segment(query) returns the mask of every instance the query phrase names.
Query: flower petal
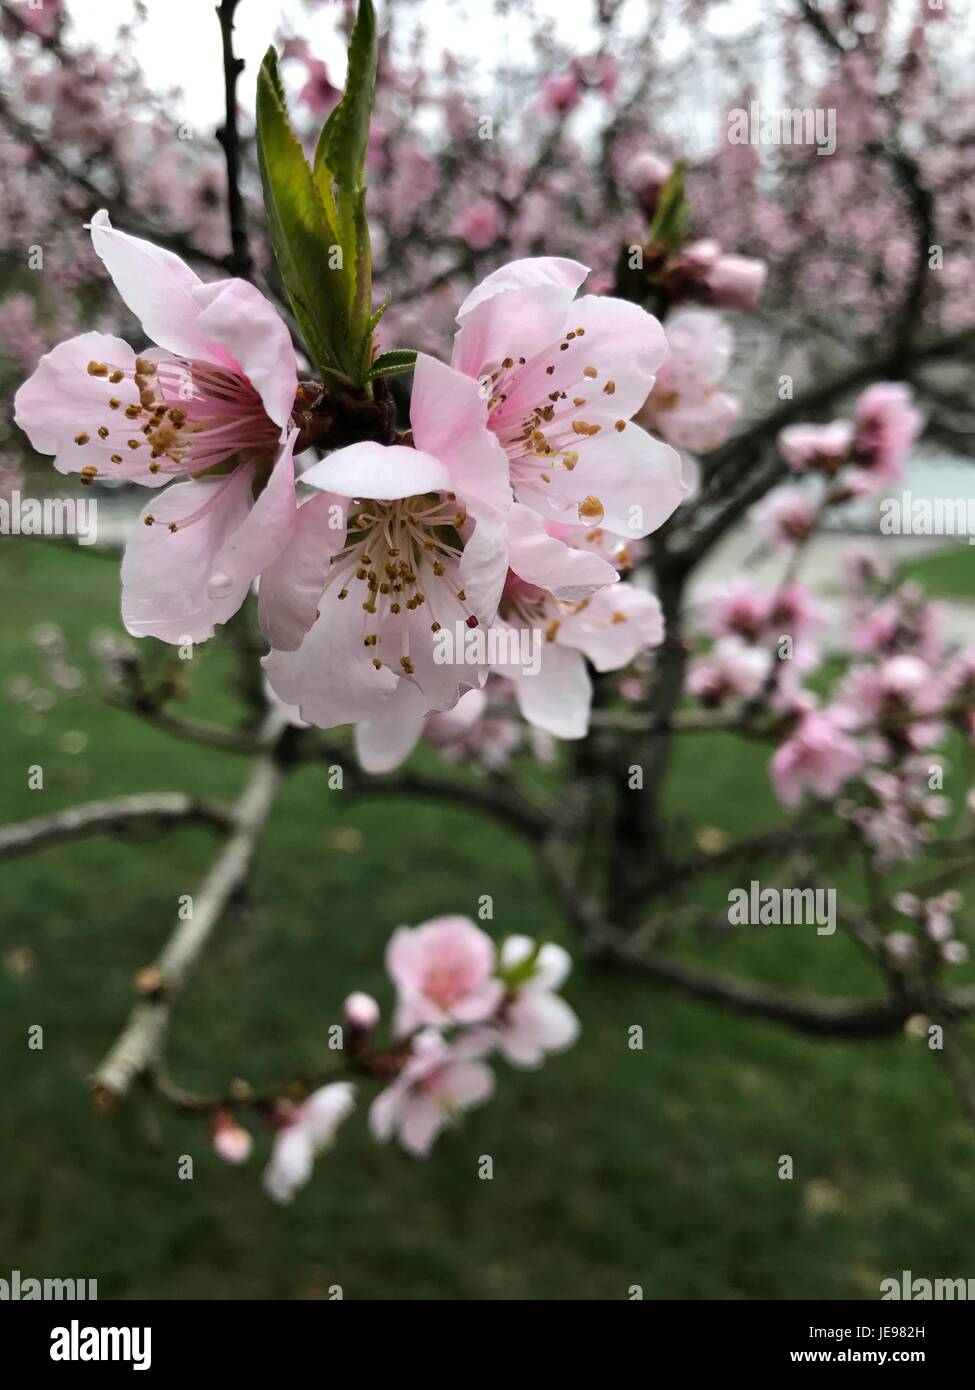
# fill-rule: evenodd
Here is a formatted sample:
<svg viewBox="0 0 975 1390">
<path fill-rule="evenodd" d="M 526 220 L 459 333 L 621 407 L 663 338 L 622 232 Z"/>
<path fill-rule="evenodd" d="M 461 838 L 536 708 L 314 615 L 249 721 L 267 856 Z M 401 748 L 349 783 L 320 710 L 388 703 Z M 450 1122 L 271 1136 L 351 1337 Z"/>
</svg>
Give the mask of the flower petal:
<svg viewBox="0 0 975 1390">
<path fill-rule="evenodd" d="M 269 680 L 278 697 L 286 704 L 299 708 L 302 719 L 325 729 L 373 717 L 380 712 L 399 679 L 389 668 L 376 669 L 363 645 L 361 626 L 357 626 L 354 613 L 342 602 L 329 602 L 322 605 L 321 615 L 314 623 L 297 649 L 292 651 L 272 650 L 263 662 Z"/>
<path fill-rule="evenodd" d="M 218 596 L 221 590 L 236 587 L 242 583 L 248 584 L 285 551 L 294 535 L 297 516 L 293 453 L 298 431 L 293 431 L 272 469 L 266 486 L 256 500 L 246 520 L 228 539 L 215 557 L 210 583 L 212 589 Z"/>
<path fill-rule="evenodd" d="M 542 257 L 513 262 L 490 275 L 475 288 L 461 306 L 457 317 L 461 326 L 455 338 L 452 361 L 454 367 L 471 377 L 479 377 L 483 371 L 495 369 L 507 358 L 532 358 L 560 337 L 576 290 L 589 271 L 579 263 L 559 258 Z"/>
<path fill-rule="evenodd" d="M 136 637 L 153 636 L 173 644 L 202 641 L 212 636 L 215 624 L 225 622 L 237 611 L 249 590 L 250 576 L 242 578 L 226 593 L 214 598 L 207 592 L 217 554 L 249 516 L 252 504 L 252 470 L 245 466 L 229 476 L 177 484 L 153 499 L 143 512 L 141 521 L 152 515 L 153 525 L 137 525 L 126 546 L 122 567 L 122 615 L 127 630 Z M 178 524 L 202 509 L 206 510 L 191 524 L 181 528 Z M 170 532 L 169 523 L 177 524 L 177 531 Z"/>
<path fill-rule="evenodd" d="M 660 604 L 656 596 L 629 583 L 622 583 L 613 589 L 604 589 L 593 595 L 584 608 L 563 618 L 558 629 L 557 643 L 582 651 L 600 673 L 616 670 L 627 665 L 641 650 L 661 644 L 664 634 L 664 622 Z"/>
<path fill-rule="evenodd" d="M 414 442 L 419 449 L 445 462 L 453 479 L 452 488 L 468 506 L 481 502 L 497 510 L 504 510 L 511 502 L 508 460 L 498 440 L 487 427 L 487 399 L 477 381 L 424 354 L 419 354 L 415 366 L 410 411 Z"/>
<path fill-rule="evenodd" d="M 355 725 L 355 742 L 358 761 L 363 770 L 371 774 L 380 774 L 388 772 L 399 766 L 412 752 L 422 733 L 426 703 L 419 689 L 409 681 L 401 678 L 396 689 L 378 714 Z"/>
<path fill-rule="evenodd" d="M 545 404 L 555 390 L 563 391 L 570 402 L 583 401 L 569 411 L 589 423 L 611 426 L 616 419 L 629 420 L 644 403 L 667 352 L 667 340 L 659 322 L 639 306 L 624 300 L 588 295 L 570 304 L 566 319 L 554 337 L 541 346 L 546 349 L 533 358 L 513 377 L 506 400 L 492 414 L 492 428 L 500 429 L 530 413 L 534 406 Z M 557 416 L 568 408 L 556 404 Z"/>
<path fill-rule="evenodd" d="M 141 447 L 133 451 L 127 444 L 134 426 L 125 419 L 124 407 L 139 404 L 139 394 L 131 375 L 116 383 L 88 373 L 88 364 L 93 361 L 132 372 L 136 354 L 128 344 L 113 336 L 92 332 L 65 341 L 41 358 L 34 372 L 15 395 L 15 420 L 38 452 L 55 456 L 55 467 L 64 474 L 77 473 L 84 468 L 96 467 L 99 477 L 157 487 L 171 480 L 171 474 L 149 472 L 149 451 L 141 435 L 137 435 Z M 85 434 L 88 439 L 80 446 L 75 440 Z M 109 399 L 119 402 L 113 411 Z M 99 428 L 106 430 L 105 438 L 100 437 Z M 122 463 L 111 461 L 120 455 Z"/>
<path fill-rule="evenodd" d="M 579 442 L 577 467 L 559 478 L 560 495 L 565 501 L 560 508 L 558 499 L 550 499 L 537 490 L 521 490 L 519 498 L 541 514 L 563 521 L 569 519 L 564 504 L 578 504 L 590 498 L 602 508 L 597 522 L 604 530 L 631 540 L 651 534 L 667 520 L 686 495 L 679 454 L 635 425 L 628 423 L 622 431 L 608 430 Z"/>
<path fill-rule="evenodd" d="M 620 577 L 614 566 L 594 553 L 575 548 L 548 534 L 541 519 L 527 507 L 516 502 L 508 513 L 509 566 L 521 579 L 551 592 L 560 599 L 577 600 L 585 598 L 603 585 L 615 585 Z"/>
<path fill-rule="evenodd" d="M 229 279 L 211 284 L 200 285 L 192 291 L 192 297 L 201 310 L 198 322 L 199 330 L 210 340 L 223 345 L 259 394 L 271 420 L 283 428 L 290 418 L 297 389 L 297 364 L 289 331 L 275 308 L 256 287 L 241 279 Z"/>
<path fill-rule="evenodd" d="M 298 506 L 293 534 L 289 545 L 260 575 L 258 614 L 261 627 L 271 646 L 280 650 L 292 651 L 297 649 L 315 620 L 328 572 L 330 557 L 342 547 L 346 537 L 346 501 L 328 493 L 319 493 Z"/>
<path fill-rule="evenodd" d="M 147 336 L 158 345 L 178 355 L 233 366 L 231 355 L 211 341 L 199 326 L 200 310 L 192 292 L 202 284 L 199 276 L 176 255 L 147 241 L 112 228 L 107 211 L 100 210 L 92 217 L 90 225 L 94 249 L 107 268 L 122 299 L 140 321 Z"/>
<path fill-rule="evenodd" d="M 451 477 L 445 464 L 438 459 L 420 450 L 400 445 L 385 446 L 375 442 L 362 442 L 337 450 L 302 474 L 302 482 L 318 489 L 330 491 L 344 497 L 395 500 L 432 491 L 452 491 Z"/>
<path fill-rule="evenodd" d="M 465 542 L 458 569 L 469 610 L 478 617 L 482 625 L 488 625 L 494 620 L 509 567 L 509 545 L 507 524 L 504 516 L 484 510 L 478 515 L 472 532 Z"/>
<path fill-rule="evenodd" d="M 492 668 L 512 681 L 517 702 L 523 717 L 531 723 L 558 738 L 575 739 L 586 736 L 593 687 L 582 654 L 555 643 L 543 642 L 540 668 L 536 673 L 526 672 L 518 665 L 497 666 Z"/>
</svg>

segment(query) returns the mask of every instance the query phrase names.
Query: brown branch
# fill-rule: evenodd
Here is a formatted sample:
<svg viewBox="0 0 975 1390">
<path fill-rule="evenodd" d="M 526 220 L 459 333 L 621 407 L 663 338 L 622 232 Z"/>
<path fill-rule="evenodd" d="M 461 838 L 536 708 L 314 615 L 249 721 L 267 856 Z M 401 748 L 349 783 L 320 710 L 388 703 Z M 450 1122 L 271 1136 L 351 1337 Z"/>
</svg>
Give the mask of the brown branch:
<svg viewBox="0 0 975 1390">
<path fill-rule="evenodd" d="M 473 809 L 481 810 L 510 825 L 533 840 L 541 840 L 549 830 L 554 813 L 550 806 L 536 803 L 506 784 L 498 782 L 488 784 L 404 771 L 380 775 L 365 774 L 349 763 L 348 757 L 342 751 L 316 740 L 310 740 L 301 755 L 308 760 L 333 763 L 343 768 L 343 788 L 360 797 L 378 795 L 427 797 L 458 802 Z"/>
<path fill-rule="evenodd" d="M 261 833 L 273 807 L 279 789 L 291 761 L 292 730 L 277 712 L 268 716 L 263 731 L 266 746 L 233 809 L 232 828 L 194 897 L 193 916 L 178 922 L 154 965 L 143 976 L 151 982 L 151 994 L 136 1004 L 125 1027 L 91 1078 L 96 1106 L 104 1112 L 127 1094 L 133 1084 L 159 1063 L 173 1004 L 225 911 L 246 884 Z"/>
<path fill-rule="evenodd" d="M 896 1035 L 911 1015 L 924 1011 L 924 1001 L 906 992 L 876 1000 L 823 996 L 811 992 L 787 990 L 725 972 L 709 972 L 677 960 L 648 944 L 649 930 L 634 934 L 624 932 L 605 918 L 598 904 L 577 894 L 568 848 L 553 838 L 543 848 L 543 862 L 550 882 L 571 920 L 582 929 L 595 959 L 641 971 L 662 983 L 675 987 L 694 998 L 718 1004 L 735 1013 L 785 1024 L 799 1032 L 810 1035 L 853 1040 L 875 1039 Z M 975 987 L 944 992 L 937 1003 L 946 1018 L 957 1019 L 975 1014 Z"/>
<path fill-rule="evenodd" d="M 250 279 L 254 270 L 247 237 L 245 205 L 240 190 L 241 156 L 236 91 L 238 78 L 245 65 L 243 60 L 235 56 L 233 49 L 234 16 L 239 0 L 223 0 L 216 6 L 221 31 L 225 97 L 225 121 L 215 134 L 224 151 L 227 169 L 227 197 L 232 253 L 226 262 L 231 274 Z"/>
<path fill-rule="evenodd" d="M 132 830 L 155 830 L 196 822 L 226 828 L 231 822 L 231 812 L 219 803 L 203 798 L 174 793 L 136 795 L 89 803 L 0 828 L 0 859 L 17 857 L 56 845 L 105 833 L 111 834 Z"/>
<path fill-rule="evenodd" d="M 233 728 L 210 721 L 198 720 L 170 714 L 166 709 L 148 702 L 144 703 L 137 702 L 118 694 L 112 694 L 108 697 L 112 703 L 135 714 L 144 721 L 164 731 L 189 741 L 224 751 L 251 755 L 261 750 L 265 742 L 260 732 Z"/>
</svg>

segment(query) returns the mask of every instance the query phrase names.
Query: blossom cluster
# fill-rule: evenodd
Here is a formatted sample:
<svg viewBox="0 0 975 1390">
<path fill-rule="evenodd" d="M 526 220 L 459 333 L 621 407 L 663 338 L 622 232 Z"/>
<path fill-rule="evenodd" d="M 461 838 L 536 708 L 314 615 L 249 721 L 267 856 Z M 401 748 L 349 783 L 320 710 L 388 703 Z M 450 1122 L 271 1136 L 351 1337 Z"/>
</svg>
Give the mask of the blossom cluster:
<svg viewBox="0 0 975 1390">
<path fill-rule="evenodd" d="M 915 584 L 892 579 L 872 556 L 855 554 L 848 560 L 844 612 L 832 615 L 842 628 L 844 664 L 839 677 L 825 668 L 825 658 L 839 656 L 823 640 L 831 615 L 806 587 L 794 580 L 774 590 L 739 578 L 707 595 L 701 628 L 714 643 L 692 661 L 687 688 L 701 705 L 766 720 L 765 730 L 777 744 L 769 768 L 774 789 L 782 805 L 792 810 L 808 799 L 829 803 L 858 833 L 881 869 L 915 857 L 938 833 L 938 826 L 952 811 L 942 791 L 946 741 L 952 730 L 975 743 L 975 649 L 947 640 L 936 608 Z"/>
<path fill-rule="evenodd" d="M 519 1068 L 537 1068 L 548 1054 L 571 1048 L 579 1033 L 578 1017 L 558 993 L 570 970 L 570 958 L 562 947 L 517 935 L 506 938 L 497 949 L 491 938 L 466 917 L 445 915 L 414 928 L 399 927 L 388 943 L 385 966 L 397 992 L 390 1043 L 380 1048 L 374 1040 L 381 1010 L 373 997 L 356 991 L 344 1003 L 343 1039 L 348 1071 L 387 1083 L 369 1106 L 369 1129 L 378 1143 L 395 1139 L 415 1157 L 428 1155 L 438 1135 L 464 1112 L 489 1100 L 496 1084 L 488 1060 L 494 1055 Z M 298 1104 L 278 1098 L 268 1116 L 276 1137 L 264 1176 L 265 1189 L 276 1202 L 288 1203 L 311 1176 L 315 1159 L 333 1144 L 338 1129 L 357 1104 L 355 1084 L 337 1079 L 319 1087 Z M 214 1114 L 213 1141 L 216 1152 L 228 1162 L 242 1163 L 251 1155 L 252 1137 L 227 1107 Z"/>
<path fill-rule="evenodd" d="M 481 689 L 491 671 L 512 681 L 524 716 L 556 737 L 584 735 L 591 692 L 586 658 L 599 670 L 617 669 L 664 635 L 659 605 L 649 592 L 619 581 L 628 548 L 666 521 L 686 493 L 678 455 L 634 422 L 668 350 L 655 318 L 627 301 L 576 293 L 588 272 L 577 262 L 549 257 L 516 262 L 487 277 L 460 306 L 451 366 L 421 353 L 416 360 L 408 431 L 393 442 L 355 442 L 303 467 L 295 462 L 304 442 L 296 414 L 308 396 L 286 325 L 257 288 L 237 278 L 206 284 L 174 254 L 118 230 L 101 211 L 91 219 L 92 241 L 126 304 L 140 320 L 151 344 L 138 353 L 121 339 L 91 331 L 46 354 L 16 396 L 16 418 L 36 448 L 87 484 L 108 479 L 142 485 L 154 493 L 126 549 L 122 570 L 122 615 L 129 633 L 179 644 L 204 641 L 236 612 L 257 580 L 259 621 L 272 650 L 265 663 L 272 691 L 305 721 L 324 727 L 354 723 L 363 765 L 374 771 L 396 765 L 417 739 L 429 714 L 453 709 L 464 692 Z M 536 647 L 537 659 L 524 661 L 523 643 Z"/>
</svg>

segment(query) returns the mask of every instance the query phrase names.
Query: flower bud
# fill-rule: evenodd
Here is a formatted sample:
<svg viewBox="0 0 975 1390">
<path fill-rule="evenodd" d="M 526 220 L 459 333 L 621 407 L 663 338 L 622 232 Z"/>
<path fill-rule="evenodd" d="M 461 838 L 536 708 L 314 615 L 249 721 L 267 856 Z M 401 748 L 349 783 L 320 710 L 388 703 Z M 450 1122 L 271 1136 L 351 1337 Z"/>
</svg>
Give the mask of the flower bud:
<svg viewBox="0 0 975 1390">
<path fill-rule="evenodd" d="M 371 1032 L 378 1024 L 380 1017 L 380 1007 L 373 997 L 363 992 L 353 992 L 346 999 L 343 1006 L 344 1017 L 347 1028 L 353 1033 L 364 1034 Z"/>
<path fill-rule="evenodd" d="M 239 1125 L 233 1115 L 225 1111 L 221 1111 L 215 1116 L 213 1126 L 213 1146 L 216 1153 L 225 1161 L 234 1165 L 246 1162 L 252 1150 L 252 1138 L 249 1132 Z"/>
</svg>

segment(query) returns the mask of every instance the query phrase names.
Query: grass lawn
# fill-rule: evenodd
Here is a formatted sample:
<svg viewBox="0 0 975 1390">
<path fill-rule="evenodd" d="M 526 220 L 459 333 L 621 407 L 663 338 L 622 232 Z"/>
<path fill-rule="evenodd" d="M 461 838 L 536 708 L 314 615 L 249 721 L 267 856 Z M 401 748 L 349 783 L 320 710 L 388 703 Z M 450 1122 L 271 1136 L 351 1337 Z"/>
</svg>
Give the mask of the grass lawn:
<svg viewBox="0 0 975 1390">
<path fill-rule="evenodd" d="M 975 600 L 975 547 L 966 544 L 939 549 L 910 562 L 902 567 L 900 573 L 902 578 L 915 580 L 933 593 L 945 598 Z"/>
<path fill-rule="evenodd" d="M 182 893 L 193 892 L 213 841 L 209 831 L 197 829 L 123 843 L 100 839 L 3 864 L 0 917 L 0 1034 L 3 1056 L 0 1274 L 97 1278 L 101 1297 L 322 1297 L 337 1282 L 349 1298 L 625 1298 L 636 1283 L 648 1298 L 877 1298 L 881 1279 L 907 1269 L 928 1277 L 975 1277 L 975 1141 L 951 1085 L 921 1043 L 905 1038 L 870 1044 L 814 1043 L 767 1024 L 740 1021 L 620 973 L 576 973 L 567 992 L 584 1025 L 579 1045 L 535 1074 L 500 1068 L 497 1098 L 443 1138 L 425 1163 L 374 1145 L 364 1130 L 364 1104 L 291 1209 L 272 1207 L 257 1181 L 270 1139 L 261 1133 L 250 1165 L 231 1170 L 212 1155 L 201 1123 L 160 1113 L 158 1149 L 146 1144 L 147 1115 L 140 1097 L 109 1119 L 94 1116 L 84 1082 L 126 1017 L 133 973 L 156 954 Z M 177 1081 L 209 1088 L 240 1074 L 257 1083 L 328 1062 L 327 1031 L 350 988 L 365 988 L 389 1004 L 380 958 L 391 928 L 449 911 L 474 913 L 479 895 L 494 895 L 494 932 L 564 930 L 525 845 L 475 812 L 407 801 L 348 803 L 310 768 L 287 785 L 265 839 L 246 908 L 226 918 L 176 1012 L 170 1058 Z M 5 735 L 0 777 L 0 820 L 26 817 L 93 798 L 145 790 L 231 795 L 247 771 L 243 760 L 182 745 L 103 703 L 92 683 L 43 712 L 28 711 L 6 688 L 19 674 L 48 686 L 30 634 L 42 622 L 60 623 L 74 663 L 93 675 L 90 632 L 117 625 L 118 577 L 115 563 L 33 542 L 0 541 L 0 585 L 6 600 L 0 632 L 0 715 Z M 760 750 L 710 735 L 686 744 L 673 778 L 674 809 L 689 837 L 707 825 L 735 834 L 776 820 Z M 694 948 L 708 963 L 820 989 L 875 988 L 846 940 L 801 928 L 767 928 L 745 942 L 709 939 Z M 225 655 L 214 643 L 196 655 L 190 712 L 222 717 L 234 710 Z M 43 764 L 44 791 L 27 790 L 27 768 Z M 27 1030 L 43 1025 L 44 1050 L 27 1050 Z M 193 1181 L 178 1178 L 180 1155 L 193 1155 Z M 478 1180 L 478 1160 L 493 1156 L 494 1180 Z M 626 1046 L 631 1025 L 643 1026 L 643 1051 Z M 780 1155 L 793 1158 L 794 1179 L 778 1178 Z M 727 890 L 702 883 L 700 901 Z"/>
</svg>

